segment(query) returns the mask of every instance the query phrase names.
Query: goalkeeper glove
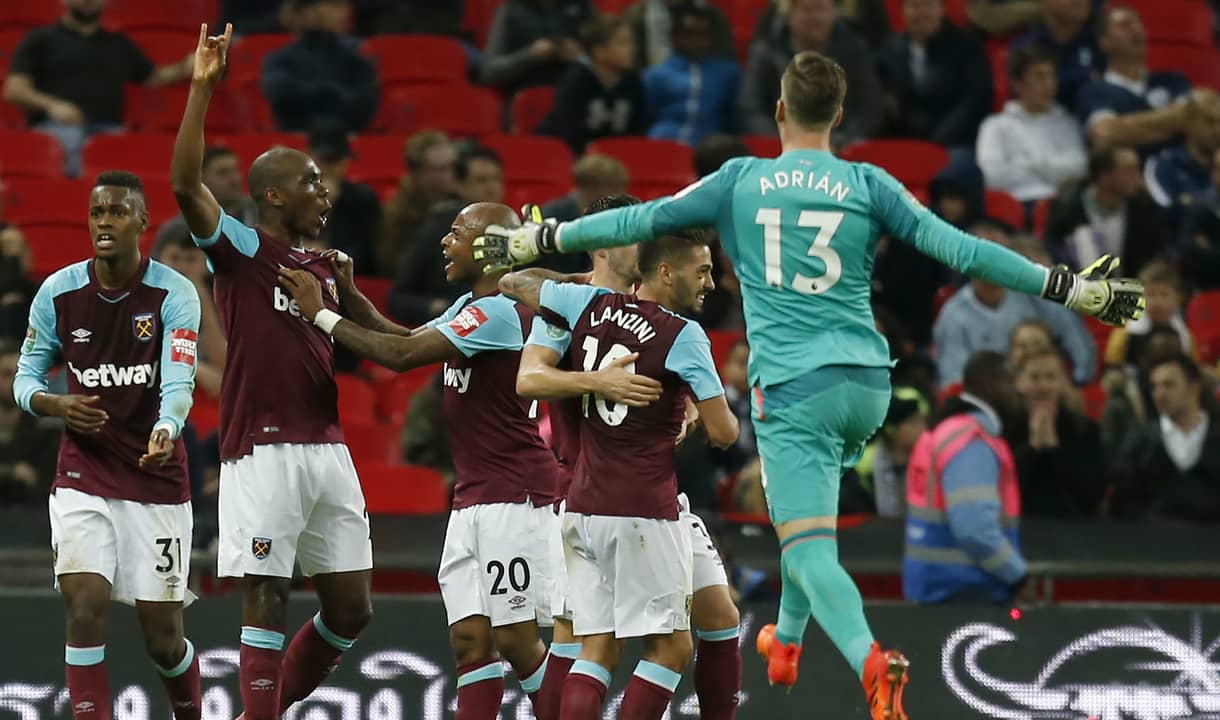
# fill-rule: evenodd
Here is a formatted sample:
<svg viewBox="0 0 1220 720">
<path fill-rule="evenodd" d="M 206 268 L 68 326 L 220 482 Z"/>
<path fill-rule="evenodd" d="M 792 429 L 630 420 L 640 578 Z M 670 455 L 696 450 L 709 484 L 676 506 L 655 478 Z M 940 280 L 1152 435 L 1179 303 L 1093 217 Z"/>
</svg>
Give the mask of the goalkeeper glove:
<svg viewBox="0 0 1220 720">
<path fill-rule="evenodd" d="M 558 221 L 551 219 L 544 219 L 540 207 L 531 203 L 522 207 L 523 225 L 517 228 L 507 228 L 497 225 L 491 225 L 486 228 L 483 235 L 473 241 L 473 254 L 476 261 L 488 261 L 485 272 L 489 272 L 535 261 L 540 255 L 558 252 L 556 241 Z"/>
<path fill-rule="evenodd" d="M 1127 321 L 1139 318 L 1145 306 L 1143 285 L 1138 280 L 1126 278 L 1109 278 L 1119 265 L 1119 259 L 1106 253 L 1078 274 L 1072 273 L 1067 267 L 1062 265 L 1051 268 L 1047 283 L 1042 292 L 1044 298 L 1060 303 L 1082 314 L 1095 317 L 1104 324 L 1122 327 Z"/>
</svg>

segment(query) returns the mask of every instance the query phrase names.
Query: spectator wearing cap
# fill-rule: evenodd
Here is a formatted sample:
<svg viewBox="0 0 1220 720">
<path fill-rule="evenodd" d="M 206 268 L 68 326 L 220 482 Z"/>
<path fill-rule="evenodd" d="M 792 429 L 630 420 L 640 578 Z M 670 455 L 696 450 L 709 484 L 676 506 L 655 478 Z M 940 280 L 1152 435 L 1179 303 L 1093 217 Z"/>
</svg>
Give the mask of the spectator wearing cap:
<svg viewBox="0 0 1220 720">
<path fill-rule="evenodd" d="M 226 214 L 250 226 L 257 224 L 258 216 L 256 202 L 244 191 L 242 171 L 237 157 L 233 151 L 223 146 L 210 146 L 205 149 L 202 161 L 202 181 L 211 192 Z M 182 215 L 178 214 L 163 224 L 158 231 L 152 253 L 155 257 L 166 243 L 182 238 L 190 239 L 190 232 Z M 149 208 L 152 213 L 160 212 L 162 208 Z"/>
<path fill-rule="evenodd" d="M 326 247 L 340 250 L 350 256 L 358 273 L 375 272 L 376 259 L 375 244 L 381 217 L 381 206 L 375 191 L 367 185 L 347 180 L 347 174 L 352 152 L 346 131 L 339 125 L 325 124 L 315 128 L 309 135 L 310 152 L 321 171 L 323 185 L 327 188 L 332 205 L 320 239 Z"/>
<path fill-rule="evenodd" d="M 735 62 L 735 46 L 730 23 L 722 11 L 708 0 L 640 0 L 625 10 L 622 17 L 631 25 L 636 36 L 637 58 L 637 67 L 644 69 L 653 67 L 667 60 L 674 51 L 676 17 L 673 10 L 683 6 L 692 5 L 706 11 L 710 26 L 707 39 L 709 56 Z"/>
<path fill-rule="evenodd" d="M 740 72 L 734 60 L 712 55 L 712 43 L 714 24 L 712 10 L 704 5 L 684 4 L 672 8 L 672 52 L 667 59 L 647 70 L 643 79 L 649 112 L 654 120 L 647 134 L 652 138 L 673 140 L 689 145 L 697 144 L 703 137 L 715 133 L 735 133 L 739 130 L 738 103 Z"/>
<path fill-rule="evenodd" d="M 927 427 L 927 420 L 931 410 L 929 402 L 917 389 L 901 386 L 894 388 L 888 412 L 883 425 L 866 449 L 855 469 L 861 485 L 872 498 L 878 516 L 893 518 L 905 517 L 907 504 L 906 489 L 906 475 L 908 462 L 916 443 Z"/>
<path fill-rule="evenodd" d="M 1211 90 L 1195 90 L 1188 103 L 1185 134 L 1181 141 L 1162 150 L 1148 159 L 1144 167 L 1144 177 L 1148 190 L 1159 205 L 1167 210 L 1173 227 L 1178 228 L 1188 208 L 1204 196 L 1211 187 L 1212 162 L 1220 147 L 1220 95 Z"/>
<path fill-rule="evenodd" d="M 648 112 L 643 83 L 634 69 L 634 35 L 625 21 L 604 14 L 592 20 L 581 29 L 580 39 L 589 61 L 575 64 L 567 71 L 557 86 L 552 109 L 536 130 L 538 134 L 554 136 L 567 142 L 578 155 L 589 142 L 608 137 L 645 134 L 648 126 Z"/>
<path fill-rule="evenodd" d="M 400 178 L 398 188 L 385 205 L 377 241 L 375 273 L 384 276 L 392 275 L 400 256 L 410 245 L 419 224 L 431 208 L 440 202 L 452 199 L 457 191 L 455 172 L 458 152 L 445 133 L 437 131 L 423 131 L 411 136 L 405 144 L 404 155 L 405 172 Z"/>
<path fill-rule="evenodd" d="M 358 51 L 358 41 L 349 35 L 351 5 L 347 0 L 290 0 L 294 8 L 298 34 L 295 42 L 269 55 L 264 61 L 262 69 L 262 89 L 267 98 L 279 129 L 286 131 L 307 131 L 321 121 L 339 122 L 347 131 L 363 131 L 372 120 L 378 108 L 380 90 L 374 65 Z"/>
<path fill-rule="evenodd" d="M 1053 52 L 1043 45 L 1024 45 L 1009 54 L 1008 73 L 1017 94 L 1017 99 L 1008 101 L 1001 112 L 984 119 L 977 138 L 976 157 L 988 188 L 1004 191 L 1021 201 L 1035 201 L 1053 196 L 1062 182 L 1085 176 L 1087 159 L 1080 128 L 1073 116 L 1056 102 L 1056 78 Z"/>
<path fill-rule="evenodd" d="M 887 93 L 893 133 L 901 136 L 930 141 L 947 147 L 971 151 L 980 124 L 992 105 L 992 79 L 988 60 L 982 44 L 973 36 L 946 19 L 943 0 L 904 0 L 902 7 L 907 29 L 904 33 L 891 37 L 882 48 L 878 65 L 882 83 Z"/>
<path fill-rule="evenodd" d="M 1184 130 L 1186 119 L 1186 105 L 1191 89 L 1190 82 L 1182 73 L 1175 71 L 1150 72 L 1147 66 L 1147 37 L 1141 18 L 1134 8 L 1122 4 L 1108 7 L 1103 13 L 1099 34 L 1099 45 L 1106 52 L 1107 66 L 1103 76 L 1085 84 L 1079 92 L 1075 108 L 1078 118 L 1094 144 L 1116 144 L 1136 147 L 1145 152 L 1156 149 Z"/>
<path fill-rule="evenodd" d="M 1105 67 L 1105 56 L 1099 46 L 1092 21 L 1092 5 L 1090 0 L 1041 0 L 1043 20 L 1013 42 L 1009 49 L 1009 56 L 1031 46 L 1042 46 L 1051 49 L 1051 59 L 1055 66 L 1057 79 L 1057 101 L 1066 108 L 1075 108 L 1078 91 L 1090 80 L 1100 78 Z"/>
</svg>

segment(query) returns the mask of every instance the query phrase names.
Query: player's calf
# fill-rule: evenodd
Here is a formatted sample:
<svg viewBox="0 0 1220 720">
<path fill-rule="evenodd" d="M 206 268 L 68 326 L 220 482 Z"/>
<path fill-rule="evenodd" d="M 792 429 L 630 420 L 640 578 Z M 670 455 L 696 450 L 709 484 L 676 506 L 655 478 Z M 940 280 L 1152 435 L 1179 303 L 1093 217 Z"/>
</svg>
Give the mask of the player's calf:
<svg viewBox="0 0 1220 720">
<path fill-rule="evenodd" d="M 623 643 L 616 639 L 613 632 L 582 637 L 582 647 L 579 658 L 573 664 L 565 680 L 562 693 L 560 717 L 564 720 L 595 720 L 601 717 L 601 711 L 613 671 L 617 666 Z"/>
<path fill-rule="evenodd" d="M 154 663 L 165 685 L 175 720 L 199 720 L 201 709 L 201 693 L 199 665 L 193 646 L 184 636 L 182 612 L 182 602 L 151 602 L 137 601 L 137 610 L 147 653 Z"/>
<path fill-rule="evenodd" d="M 539 720 L 548 720 L 549 709 L 539 713 L 539 693 L 546 675 L 548 656 L 547 648 L 539 636 L 537 623 L 533 620 L 493 628 L 493 636 L 496 648 L 501 656 L 512 666 L 523 689 L 530 698 Z"/>
<path fill-rule="evenodd" d="M 321 611 L 305 622 L 294 636 L 285 653 L 282 667 L 279 706 L 281 715 L 294 703 L 309 696 L 339 664 L 342 654 L 354 646 L 357 638 L 372 619 L 372 610 L 370 598 L 370 573 L 366 571 L 320 574 L 313 577 L 322 607 Z"/>
<path fill-rule="evenodd" d="M 620 720 L 660 720 L 668 708 L 681 677 L 681 673 L 690 659 L 693 649 L 690 633 L 686 631 L 677 631 L 670 635 L 656 635 L 645 638 L 645 657 L 638 663 L 626 690 L 620 712 Z"/>
<path fill-rule="evenodd" d="M 103 576 L 92 573 L 75 573 L 59 576 L 59 585 L 65 600 L 65 627 L 66 631 L 65 674 L 74 717 L 80 720 L 111 720 L 111 702 L 105 658 L 105 618 L 111 590 L 110 584 Z"/>
<path fill-rule="evenodd" d="M 476 615 L 459 620 L 450 626 L 450 641 L 458 667 L 456 720 L 491 720 L 498 717 L 503 698 L 504 689 L 503 668 L 500 658 L 495 654 L 494 641 L 490 620 L 486 616 Z"/>
<path fill-rule="evenodd" d="M 715 585 L 700 589 L 694 595 L 692 601 L 692 621 L 698 640 L 695 661 L 694 677 L 701 717 L 711 720 L 730 720 L 735 717 L 741 683 L 742 665 L 739 641 L 740 614 L 729 593 L 728 585 Z"/>
<path fill-rule="evenodd" d="M 239 655 L 239 679 L 245 720 L 276 720 L 279 716 L 279 702 L 281 687 L 281 663 L 284 640 L 283 630 L 289 583 L 287 578 L 246 575 L 244 579 L 243 610 L 243 622 Z"/>
</svg>

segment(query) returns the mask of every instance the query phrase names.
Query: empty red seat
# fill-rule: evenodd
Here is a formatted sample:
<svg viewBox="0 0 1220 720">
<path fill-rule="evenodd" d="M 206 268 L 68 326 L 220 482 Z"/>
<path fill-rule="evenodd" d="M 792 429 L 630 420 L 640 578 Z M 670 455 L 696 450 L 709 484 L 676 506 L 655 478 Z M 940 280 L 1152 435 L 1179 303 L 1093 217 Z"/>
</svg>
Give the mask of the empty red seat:
<svg viewBox="0 0 1220 720">
<path fill-rule="evenodd" d="M 176 0 L 169 2 L 162 0 L 109 0 L 102 20 L 107 27 L 128 32 L 135 30 L 179 30 L 198 33 L 200 22 L 212 23 L 220 14 L 219 0 Z M 223 34 L 223 28 L 209 25 L 209 34 Z"/>
<path fill-rule="evenodd" d="M 343 424 L 344 438 L 355 463 L 359 466 L 368 465 L 394 465 L 401 464 L 401 455 L 399 449 L 399 428 L 388 423 L 374 422 L 357 422 L 344 420 Z"/>
<path fill-rule="evenodd" d="M 294 148 L 303 151 L 307 150 L 308 141 L 305 133 L 284 133 L 280 132 L 266 133 L 249 132 L 215 137 L 214 142 L 229 148 L 236 154 L 244 170 L 248 170 L 250 164 L 260 155 L 273 147 L 280 146 Z"/>
<path fill-rule="evenodd" d="M 44 277 L 67 265 L 92 257 L 93 251 L 90 235 L 83 222 L 74 227 L 60 224 L 35 224 L 19 226 L 33 254 L 31 273 L 36 277 Z"/>
<path fill-rule="evenodd" d="M 249 78 L 258 78 L 261 74 L 262 62 L 267 55 L 293 42 L 295 37 L 289 33 L 246 34 L 235 38 L 228 54 L 228 77 L 225 82 L 239 83 Z"/>
<path fill-rule="evenodd" d="M 63 150 L 57 140 L 46 134 L 34 131 L 18 130 L 0 130 L 0 175 L 7 178 L 20 177 L 33 177 L 58 178 L 62 176 L 64 160 Z"/>
<path fill-rule="evenodd" d="M 1153 71 L 1175 70 L 1183 73 L 1196 85 L 1220 89 L 1220 52 L 1213 47 L 1203 47 L 1196 45 L 1182 44 L 1150 43 L 1148 49 L 1148 66 Z"/>
<path fill-rule="evenodd" d="M 711 343 L 711 351 L 715 365 L 723 374 L 724 365 L 734 346 L 740 341 L 744 339 L 744 335 L 741 331 L 729 330 L 709 330 L 707 334 Z"/>
<path fill-rule="evenodd" d="M 722 0 L 719 4 L 729 20 L 731 27 L 738 61 L 744 65 L 747 59 L 749 47 L 760 20 L 772 4 L 771 0 Z"/>
<path fill-rule="evenodd" d="M 5 75 L 7 75 L 7 68 L 11 61 L 12 56 L 23 37 L 27 34 L 28 30 L 24 29 L 0 29 L 0 66 L 6 70 Z"/>
<path fill-rule="evenodd" d="M 365 463 L 358 467 L 368 513 L 421 515 L 445 513 L 450 503 L 450 494 L 442 476 L 434 470 L 418 466 L 406 465 L 392 465 Z"/>
<path fill-rule="evenodd" d="M 462 29 L 472 35 L 478 48 L 486 47 L 488 33 L 497 8 L 503 0 L 466 0 L 464 4 L 464 11 L 462 25 Z"/>
<path fill-rule="evenodd" d="M 195 429 L 197 435 L 200 439 L 219 429 L 219 408 L 218 401 L 209 396 L 205 391 L 197 388 L 194 396 L 194 400 L 187 419 Z"/>
<path fill-rule="evenodd" d="M 404 153 L 405 149 L 405 138 L 395 135 L 379 135 L 365 134 L 352 139 L 351 148 L 354 156 L 350 162 L 348 174 L 351 180 L 360 182 L 375 183 L 388 181 L 396 183 L 405 171 Z"/>
<path fill-rule="evenodd" d="M 533 133 L 550 112 L 554 104 L 555 90 L 553 86 L 539 86 L 521 90 L 514 95 L 511 106 L 512 124 L 512 132 L 524 134 Z"/>
<path fill-rule="evenodd" d="M 378 385 L 378 394 L 381 416 L 388 418 L 394 425 L 404 421 L 412 398 L 421 388 L 431 382 L 438 372 L 438 367 L 434 365 L 413 369 L 397 375 Z"/>
<path fill-rule="evenodd" d="M 674 193 L 693 180 L 693 151 L 688 147 L 672 141 L 635 137 L 617 137 L 603 139 L 590 144 L 587 152 L 607 155 L 617 158 L 626 167 L 630 180 L 630 192 L 645 200 Z"/>
<path fill-rule="evenodd" d="M 1026 226 L 1024 205 L 1006 192 L 997 190 L 986 190 L 984 194 L 985 211 L 987 215 L 1008 224 L 1018 230 L 1024 230 Z"/>
<path fill-rule="evenodd" d="M 425 35 L 389 35 L 372 36 L 361 44 L 360 52 L 376 64 L 378 79 L 383 87 L 406 84 L 465 84 L 468 80 L 468 61 L 465 51 L 458 41 L 449 37 Z"/>
<path fill-rule="evenodd" d="M 390 279 L 386 278 L 367 276 L 357 277 L 357 284 L 362 294 L 383 314 L 388 316 L 388 301 L 392 283 Z M 361 269 L 356 268 L 358 273 Z"/>
<path fill-rule="evenodd" d="M 178 62 L 193 53 L 198 41 L 198 23 L 196 22 L 193 30 L 142 30 L 129 33 L 131 39 L 157 66 Z"/>
<path fill-rule="evenodd" d="M 1115 327 L 1105 324 L 1090 316 L 1084 316 L 1083 319 L 1087 330 L 1093 339 L 1098 351 L 1099 357 L 1103 354 L 1108 342 L 1109 338 Z"/>
<path fill-rule="evenodd" d="M 894 139 L 877 139 L 853 143 L 844 148 L 840 154 L 843 160 L 869 163 L 882 167 L 904 184 L 924 188 L 949 161 L 948 151 L 938 144 L 916 140 Z"/>
<path fill-rule="evenodd" d="M 36 27 L 55 23 L 64 9 L 57 2 L 24 2 L 20 0 L 9 0 L 0 4 L 0 29 L 12 29 L 25 30 Z"/>
<path fill-rule="evenodd" d="M 782 146 L 778 137 L 767 136 L 763 135 L 749 135 L 742 138 L 745 144 L 749 147 L 750 151 L 754 156 L 762 158 L 776 158 L 782 153 Z"/>
<path fill-rule="evenodd" d="M 1010 96 L 1009 82 L 1007 71 L 1007 54 L 1009 42 L 1003 38 L 990 38 L 985 43 L 985 51 L 988 57 L 991 68 L 993 83 L 993 101 L 992 110 L 999 113 Z"/>
<path fill-rule="evenodd" d="M 189 88 L 187 84 L 177 84 L 153 89 L 138 85 L 127 85 L 124 124 L 129 129 L 145 132 L 176 133 L 181 123 Z M 251 113 L 238 99 L 232 87 L 222 84 L 216 89 L 210 102 L 206 125 L 207 134 L 245 132 L 256 125 Z"/>
<path fill-rule="evenodd" d="M 122 169 L 141 175 L 145 182 L 164 181 L 168 178 L 175 139 L 174 135 L 167 133 L 114 133 L 93 135 L 86 144 L 83 153 L 84 175 L 89 178 L 105 170 Z"/>
<path fill-rule="evenodd" d="M 509 183 L 535 183 L 570 186 L 573 156 L 568 146 L 560 140 L 543 136 L 494 134 L 483 137 L 480 142 L 497 153 L 503 163 L 505 180 Z"/>
<path fill-rule="evenodd" d="M 544 205 L 551 201 L 566 195 L 571 189 L 570 185 L 541 182 L 510 184 L 506 185 L 504 197 L 504 203 L 515 209 L 519 209 L 525 204 L 533 204 Z"/>
<path fill-rule="evenodd" d="M 83 180 L 37 178 L 19 178 L 7 182 L 4 196 L 5 220 L 20 225 L 30 223 L 72 225 L 79 229 L 87 219 L 87 204 L 91 188 L 91 182 Z"/>
<path fill-rule="evenodd" d="M 475 137 L 500 131 L 501 105 L 498 95 L 484 88 L 461 85 L 417 85 L 392 88 L 383 93 L 379 113 L 373 124 L 374 129 L 408 135 L 424 130 L 441 130 L 458 137 Z"/>
<path fill-rule="evenodd" d="M 1134 0 L 1127 3 L 1139 13 L 1146 30 L 1148 41 L 1155 43 L 1178 43 L 1209 47 L 1213 44 L 1212 35 L 1213 19 L 1212 14 L 1206 3 L 1195 0 Z"/>
<path fill-rule="evenodd" d="M 336 378 L 339 394 L 338 406 L 341 420 L 345 422 L 375 422 L 377 418 L 377 396 L 371 385 L 362 377 L 347 373 L 337 373 Z"/>
<path fill-rule="evenodd" d="M 1197 293 L 1187 307 L 1187 323 L 1192 335 L 1202 362 L 1213 365 L 1220 357 L 1220 291 L 1213 290 Z"/>
</svg>

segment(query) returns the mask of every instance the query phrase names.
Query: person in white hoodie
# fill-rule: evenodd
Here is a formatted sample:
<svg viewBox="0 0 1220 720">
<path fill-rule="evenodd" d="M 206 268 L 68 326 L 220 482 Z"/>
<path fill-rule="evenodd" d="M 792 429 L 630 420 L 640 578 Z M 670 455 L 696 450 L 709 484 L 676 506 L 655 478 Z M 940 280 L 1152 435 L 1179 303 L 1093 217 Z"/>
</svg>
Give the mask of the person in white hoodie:
<svg viewBox="0 0 1220 720">
<path fill-rule="evenodd" d="M 1034 201 L 1053 196 L 1062 182 L 1086 175 L 1087 159 L 1082 132 L 1077 120 L 1055 101 L 1057 90 L 1055 55 L 1052 50 L 1038 45 L 1019 47 L 1008 57 L 1008 74 L 1018 99 L 1008 101 L 1002 111 L 985 119 L 978 134 L 976 156 L 988 189 L 1005 191 L 1020 201 Z"/>
</svg>

